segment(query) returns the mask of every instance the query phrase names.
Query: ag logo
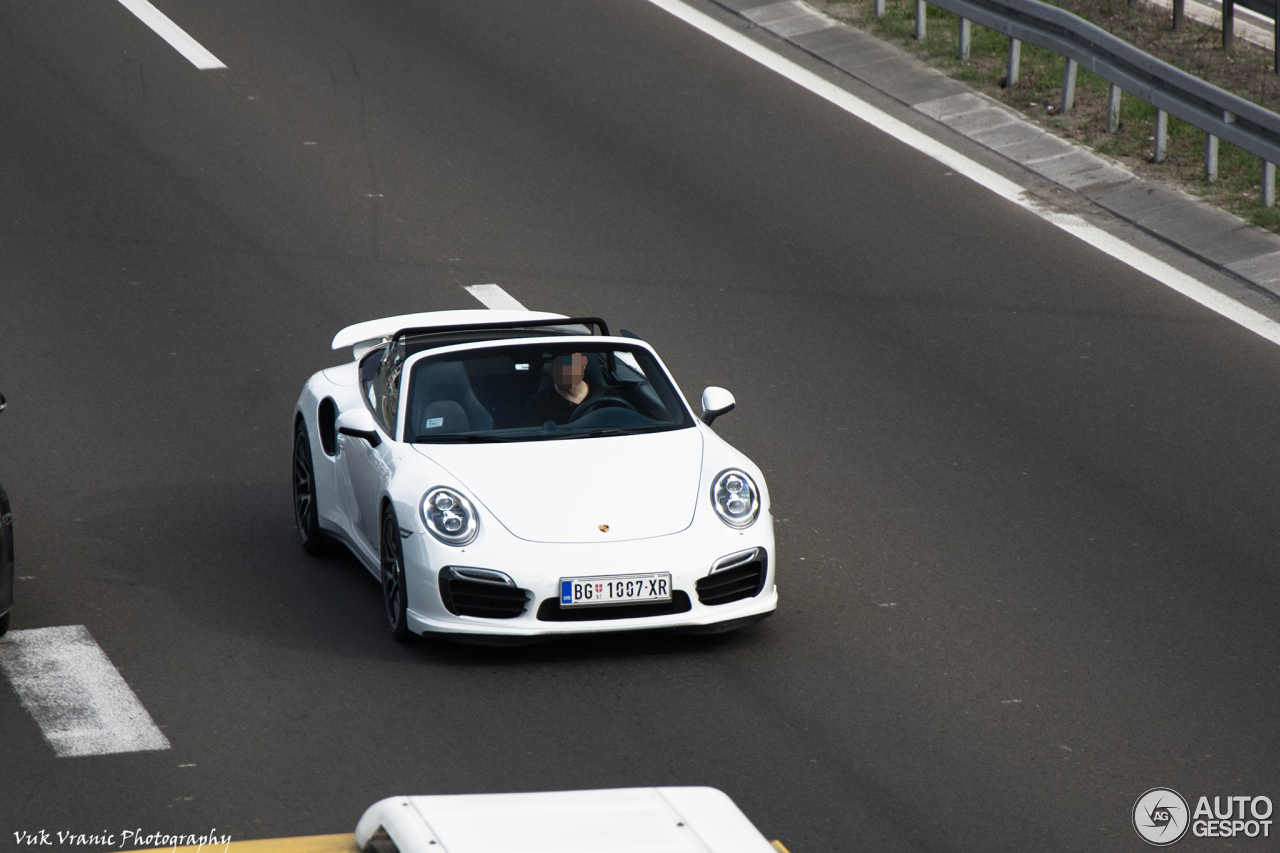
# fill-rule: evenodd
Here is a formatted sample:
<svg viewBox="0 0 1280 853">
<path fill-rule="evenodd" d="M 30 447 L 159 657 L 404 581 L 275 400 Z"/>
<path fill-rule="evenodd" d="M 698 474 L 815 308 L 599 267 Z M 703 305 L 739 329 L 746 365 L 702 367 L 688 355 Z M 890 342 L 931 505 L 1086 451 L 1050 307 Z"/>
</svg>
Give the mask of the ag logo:
<svg viewBox="0 0 1280 853">
<path fill-rule="evenodd" d="M 1170 788 L 1153 788 L 1141 795 L 1134 805 L 1132 819 L 1135 831 L 1147 842 L 1156 846 L 1168 846 L 1180 840 L 1186 832 L 1189 824 L 1189 815 L 1186 800 Z"/>
</svg>

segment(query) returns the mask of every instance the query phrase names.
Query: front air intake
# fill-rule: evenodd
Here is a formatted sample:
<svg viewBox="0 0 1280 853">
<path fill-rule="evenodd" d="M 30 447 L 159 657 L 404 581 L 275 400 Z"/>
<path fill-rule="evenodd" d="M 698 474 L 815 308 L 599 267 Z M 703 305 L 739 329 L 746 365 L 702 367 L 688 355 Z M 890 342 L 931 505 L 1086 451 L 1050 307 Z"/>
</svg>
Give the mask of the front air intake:
<svg viewBox="0 0 1280 853">
<path fill-rule="evenodd" d="M 762 592 L 767 572 L 767 554 L 763 547 L 727 556 L 717 562 L 709 575 L 697 581 L 696 589 L 700 603 L 710 606 L 724 604 L 753 597 Z"/>
<path fill-rule="evenodd" d="M 647 603 L 618 604 L 572 607 L 561 607 L 559 598 L 547 598 L 539 606 L 536 618 L 540 621 L 560 622 L 628 619 L 672 615 L 687 612 L 692 609 L 689 597 L 683 590 L 673 590 L 671 601 Z"/>
<path fill-rule="evenodd" d="M 518 588 L 499 572 L 461 567 L 446 567 L 439 572 L 439 588 L 442 601 L 446 609 L 454 615 L 484 618 L 508 619 L 517 617 L 524 613 L 531 596 L 529 592 Z"/>
</svg>

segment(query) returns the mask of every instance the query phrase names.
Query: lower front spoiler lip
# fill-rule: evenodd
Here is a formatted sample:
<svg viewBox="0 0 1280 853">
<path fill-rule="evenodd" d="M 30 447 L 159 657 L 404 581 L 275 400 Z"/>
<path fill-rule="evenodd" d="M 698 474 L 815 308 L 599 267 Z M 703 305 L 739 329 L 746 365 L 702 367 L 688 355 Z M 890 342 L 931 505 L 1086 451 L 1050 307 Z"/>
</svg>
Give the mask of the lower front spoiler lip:
<svg viewBox="0 0 1280 853">
<path fill-rule="evenodd" d="M 474 643 L 494 645 L 533 642 L 543 638 L 569 635 L 645 631 L 670 631 L 682 633 L 714 633 L 733 630 L 772 615 L 777 607 L 777 592 L 775 588 L 738 606 L 720 605 L 715 610 L 700 608 L 684 613 L 667 616 L 581 622 L 533 622 L 524 620 L 518 625 L 506 625 L 494 620 L 445 621 L 423 617 L 411 611 L 408 615 L 409 626 L 415 633 Z"/>
</svg>

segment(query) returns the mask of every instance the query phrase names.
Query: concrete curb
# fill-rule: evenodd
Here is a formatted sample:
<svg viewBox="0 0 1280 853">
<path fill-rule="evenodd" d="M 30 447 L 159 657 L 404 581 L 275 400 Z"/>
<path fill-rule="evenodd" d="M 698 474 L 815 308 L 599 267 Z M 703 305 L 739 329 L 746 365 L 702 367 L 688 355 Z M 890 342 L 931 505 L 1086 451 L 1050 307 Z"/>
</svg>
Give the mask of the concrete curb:
<svg viewBox="0 0 1280 853">
<path fill-rule="evenodd" d="M 801 50 L 1032 173 L 1074 193 L 1158 239 L 1266 294 L 1280 297 L 1280 236 L 1256 227 L 1231 214 L 1176 189 L 1138 177 L 1122 165 L 1082 145 L 1057 137 L 1016 111 L 930 67 L 898 47 L 819 12 L 799 0 L 763 3 L 758 0 L 712 0 L 715 4 L 778 36 Z"/>
</svg>

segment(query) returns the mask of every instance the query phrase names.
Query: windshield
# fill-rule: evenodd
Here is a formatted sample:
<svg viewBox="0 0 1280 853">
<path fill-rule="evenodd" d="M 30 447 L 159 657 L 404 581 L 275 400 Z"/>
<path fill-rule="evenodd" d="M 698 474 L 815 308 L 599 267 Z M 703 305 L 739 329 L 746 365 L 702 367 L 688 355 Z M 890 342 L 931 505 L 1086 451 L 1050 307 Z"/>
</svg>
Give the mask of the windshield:
<svg viewBox="0 0 1280 853">
<path fill-rule="evenodd" d="M 429 443 L 539 440 L 642 433 L 689 427 L 694 423 L 662 368 L 646 349 L 616 344 L 594 344 L 580 338 L 466 350 L 417 360 L 410 375 L 404 440 Z"/>
</svg>

